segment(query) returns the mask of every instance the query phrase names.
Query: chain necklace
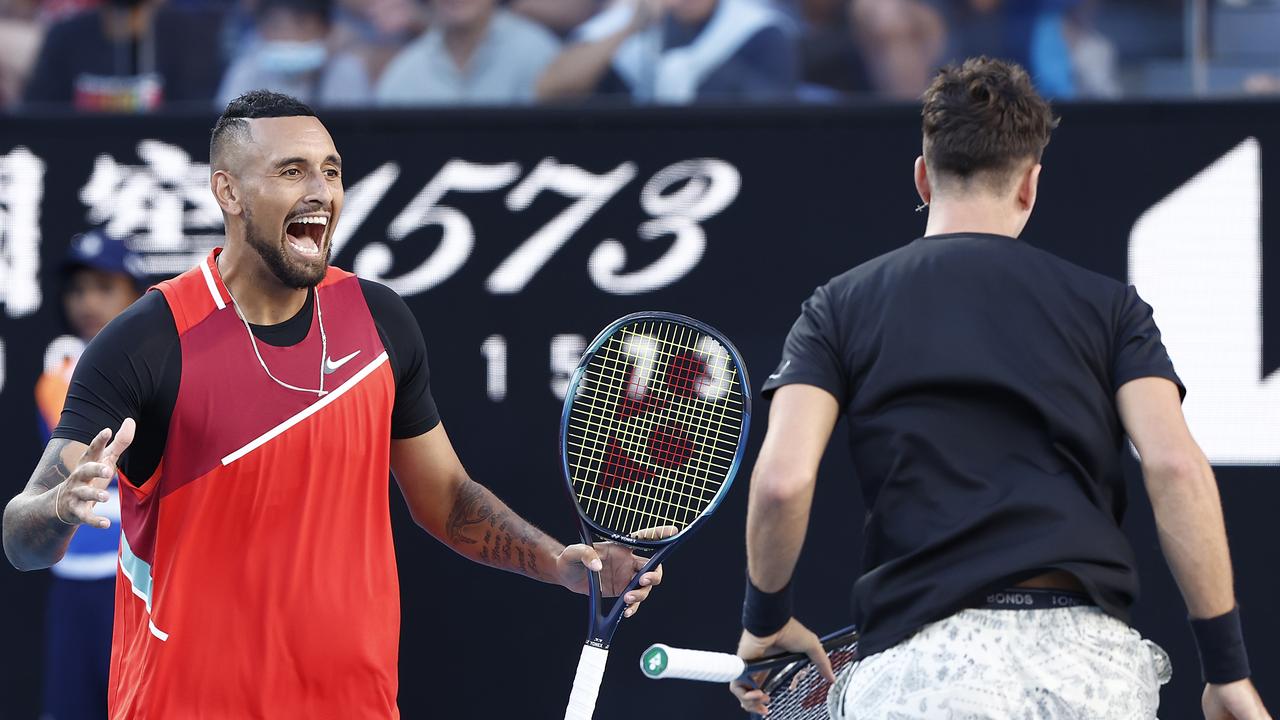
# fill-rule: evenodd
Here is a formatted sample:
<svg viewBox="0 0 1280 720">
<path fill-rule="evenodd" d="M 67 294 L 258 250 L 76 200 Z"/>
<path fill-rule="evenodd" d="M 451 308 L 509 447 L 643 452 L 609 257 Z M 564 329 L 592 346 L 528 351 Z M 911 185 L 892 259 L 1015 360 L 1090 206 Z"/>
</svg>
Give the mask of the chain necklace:
<svg viewBox="0 0 1280 720">
<path fill-rule="evenodd" d="M 315 393 L 319 398 L 330 392 L 324 389 L 324 364 L 327 357 L 327 338 L 324 326 L 318 289 L 312 289 L 314 299 L 315 311 L 321 339 L 322 348 L 319 372 L 319 388 L 315 389 L 298 387 L 280 380 L 273 375 L 267 366 L 259 350 L 257 341 L 245 316 L 241 311 L 229 288 L 224 285 L 234 310 L 244 325 L 256 357 L 267 376 L 279 385 L 287 389 L 307 393 Z"/>
</svg>

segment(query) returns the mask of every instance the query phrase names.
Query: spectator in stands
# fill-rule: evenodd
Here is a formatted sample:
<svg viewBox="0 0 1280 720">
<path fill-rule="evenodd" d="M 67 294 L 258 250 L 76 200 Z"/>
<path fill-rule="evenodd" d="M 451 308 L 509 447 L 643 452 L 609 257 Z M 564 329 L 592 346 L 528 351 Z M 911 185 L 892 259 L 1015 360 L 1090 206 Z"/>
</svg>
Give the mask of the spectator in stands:
<svg viewBox="0 0 1280 720">
<path fill-rule="evenodd" d="M 379 81 L 376 94 L 377 102 L 386 105 L 486 104 L 526 103 L 532 101 L 537 77 L 558 53 L 560 43 L 547 29 L 528 19 L 498 6 L 498 0 L 432 0 L 429 29 L 392 60 Z"/>
<path fill-rule="evenodd" d="M 1013 61 L 1027 68 L 1039 92 L 1046 97 L 1058 98 L 1073 97 L 1077 93 L 1071 47 L 1067 35 L 1068 18 L 1084 0 L 932 0 L 934 8 L 942 15 L 949 32 L 943 62 L 956 62 L 972 56 L 987 55 Z M 1085 47 L 1086 54 L 1093 50 Z"/>
<path fill-rule="evenodd" d="M 849 10 L 854 42 L 859 48 L 874 89 L 878 94 L 901 101 L 919 98 L 931 81 L 946 49 L 947 33 L 940 13 L 922 0 L 849 0 Z"/>
<path fill-rule="evenodd" d="M 111 500 L 98 506 L 113 523 L 109 529 L 85 527 L 74 535 L 62 560 L 53 566 L 46 616 L 46 644 L 44 667 L 43 718 L 50 720 L 99 720 L 107 715 L 108 672 L 111 650 L 117 552 L 120 539 L 118 482 L 114 478 L 107 489 Z M 35 392 L 43 444 L 49 440 L 51 429 L 57 425 L 80 351 L 106 324 L 138 298 L 142 288 L 135 257 L 126 249 L 124 243 L 97 230 L 74 238 L 63 268 L 62 306 L 74 337 L 69 343 L 54 345 L 63 350 L 46 359 L 47 368 L 36 384 Z"/>
<path fill-rule="evenodd" d="M 709 99 L 775 100 L 794 97 L 798 78 L 798 57 L 787 18 L 765 0 L 621 0 L 574 32 L 574 43 L 560 55 L 538 82 L 538 98 L 550 100 L 593 95 L 626 94 L 640 102 L 684 103 Z"/>
<path fill-rule="evenodd" d="M 223 107 L 242 94 L 252 89 L 268 89 L 293 96 L 305 103 L 330 106 L 363 104 L 371 100 L 371 88 L 368 76 L 360 59 L 352 53 L 332 55 L 328 44 L 333 0 L 260 0 L 257 7 L 256 41 L 247 53 L 235 60 L 225 76 L 218 92 L 217 105 Z"/>
<path fill-rule="evenodd" d="M 811 101 L 830 101 L 842 95 L 865 94 L 872 90 L 861 49 L 854 41 L 849 19 L 850 0 L 797 0 L 792 10 L 801 24 L 803 41 L 799 42 L 802 86 L 800 99 Z"/>
<path fill-rule="evenodd" d="M 603 0 L 512 0 L 509 7 L 514 11 L 536 21 L 548 28 L 561 37 L 567 37 L 570 32 L 594 16 L 604 5 Z"/>
<path fill-rule="evenodd" d="M 359 56 L 371 78 L 378 78 L 389 63 L 403 48 L 427 30 L 429 24 L 426 0 L 338 0 L 331 39 L 334 50 L 350 52 Z"/>
<path fill-rule="evenodd" d="M 43 27 L 36 19 L 37 9 L 35 0 L 0 0 L 0 110 L 18 102 L 42 41 Z"/>
<path fill-rule="evenodd" d="M 1070 55 L 1073 89 L 1072 97 L 1115 99 L 1122 95 L 1116 45 L 1098 30 L 1094 23 L 1094 16 L 1098 9 L 1098 0 L 1086 0 L 1065 16 L 1062 29 Z"/>
<path fill-rule="evenodd" d="M 218 34 L 209 30 L 220 26 L 221 11 L 215 8 L 199 10 L 162 7 L 162 0 L 111 0 L 100 7 L 57 22 L 49 29 L 23 96 L 25 106 L 69 105 L 84 111 L 146 112 L 163 106 L 194 105 L 206 109 L 211 102 L 220 74 Z"/>
</svg>

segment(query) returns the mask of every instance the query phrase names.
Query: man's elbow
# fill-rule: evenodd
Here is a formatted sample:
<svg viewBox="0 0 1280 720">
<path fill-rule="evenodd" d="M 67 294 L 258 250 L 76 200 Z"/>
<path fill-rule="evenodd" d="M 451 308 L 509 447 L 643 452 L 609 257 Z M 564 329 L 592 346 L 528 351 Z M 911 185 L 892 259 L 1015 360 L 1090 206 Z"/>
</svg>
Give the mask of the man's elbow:
<svg viewBox="0 0 1280 720">
<path fill-rule="evenodd" d="M 4 553 L 9 563 L 17 570 L 23 572 L 27 572 L 46 568 L 49 565 L 32 562 L 30 558 L 24 557 L 15 543 L 11 541 L 6 532 L 3 538 L 3 545 Z"/>
<path fill-rule="evenodd" d="M 816 474 L 787 468 L 762 469 L 753 474 L 751 485 L 751 493 L 753 500 L 768 506 L 785 505 L 810 496 L 816 479 Z"/>
<path fill-rule="evenodd" d="M 1204 502 L 1217 496 L 1216 480 L 1207 459 L 1197 446 L 1155 453 L 1142 457 L 1141 463 L 1146 490 L 1157 510 L 1174 498 L 1188 498 L 1195 502 Z"/>
<path fill-rule="evenodd" d="M 1145 454 L 1141 459 L 1141 466 L 1145 477 L 1149 480 L 1157 479 L 1165 481 L 1182 481 L 1195 479 L 1206 475 L 1205 469 L 1209 466 L 1207 460 L 1197 448 L 1180 448 Z"/>
</svg>

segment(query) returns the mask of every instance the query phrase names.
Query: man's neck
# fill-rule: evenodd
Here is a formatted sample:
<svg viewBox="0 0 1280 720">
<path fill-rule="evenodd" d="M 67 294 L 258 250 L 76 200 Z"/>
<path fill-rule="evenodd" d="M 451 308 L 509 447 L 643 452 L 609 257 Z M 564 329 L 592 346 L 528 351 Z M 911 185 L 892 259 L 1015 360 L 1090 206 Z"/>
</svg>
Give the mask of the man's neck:
<svg viewBox="0 0 1280 720">
<path fill-rule="evenodd" d="M 489 12 L 470 25 L 443 28 L 444 40 L 445 47 L 450 56 L 459 69 L 466 70 L 476 50 L 484 38 L 492 21 L 493 13 Z"/>
<path fill-rule="evenodd" d="M 217 261 L 219 272 L 224 284 L 232 295 L 238 309 L 249 323 L 257 325 L 273 325 L 286 321 L 298 313 L 306 302 L 308 291 L 284 285 L 271 271 L 259 255 L 244 242 L 231 244 L 218 255 Z"/>
<path fill-rule="evenodd" d="M 708 21 L 714 14 L 719 4 L 720 0 L 705 1 L 699 6 L 687 6 L 688 9 L 684 9 L 686 6 L 681 6 L 681 10 L 673 11 L 672 15 L 678 21 L 686 25 L 699 25 Z"/>
<path fill-rule="evenodd" d="M 144 3 L 132 8 L 114 7 L 108 4 L 101 9 L 104 32 L 107 38 L 115 42 L 123 42 L 139 38 L 147 33 L 156 10 L 152 3 Z"/>
<path fill-rule="evenodd" d="M 936 199 L 929 207 L 928 218 L 924 236 L 948 234 L 975 233 L 1001 235 L 1016 238 L 1021 232 L 1025 220 L 1018 214 L 1011 212 L 1003 200 L 991 199 L 966 200 L 962 202 L 949 201 Z"/>
</svg>

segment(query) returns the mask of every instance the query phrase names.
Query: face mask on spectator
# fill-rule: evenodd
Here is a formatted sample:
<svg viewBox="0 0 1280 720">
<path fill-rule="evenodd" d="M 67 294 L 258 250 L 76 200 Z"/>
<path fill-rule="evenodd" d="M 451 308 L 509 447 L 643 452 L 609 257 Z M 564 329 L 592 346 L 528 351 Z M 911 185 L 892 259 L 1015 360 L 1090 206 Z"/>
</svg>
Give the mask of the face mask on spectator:
<svg viewBox="0 0 1280 720">
<path fill-rule="evenodd" d="M 265 71 L 289 75 L 306 73 L 320 68 L 327 58 L 327 49 L 324 41 L 267 41 L 262 43 L 258 51 L 258 64 Z"/>
</svg>

